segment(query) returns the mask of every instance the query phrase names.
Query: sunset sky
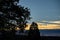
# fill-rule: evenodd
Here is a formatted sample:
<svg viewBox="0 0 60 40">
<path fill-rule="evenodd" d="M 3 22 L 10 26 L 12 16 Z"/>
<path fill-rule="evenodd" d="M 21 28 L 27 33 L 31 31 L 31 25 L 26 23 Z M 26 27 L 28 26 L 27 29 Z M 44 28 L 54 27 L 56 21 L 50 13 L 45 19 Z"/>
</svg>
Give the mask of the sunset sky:
<svg viewBox="0 0 60 40">
<path fill-rule="evenodd" d="M 32 19 L 31 18 L 30 22 L 36 21 L 34 22 L 39 22 L 43 20 L 50 21 L 54 20 L 55 21 L 59 21 L 60 19 L 60 0 L 20 0 L 20 3 L 18 3 L 22 5 L 22 6 L 30 8 L 31 15 Z"/>
<path fill-rule="evenodd" d="M 60 29 L 60 23 L 56 22 L 55 23 L 51 22 L 53 23 L 47 23 L 49 24 L 43 23 L 37 23 L 38 25 L 38 29 L 41 30 L 50 29 L 48 30 L 53 29 Z M 26 30 L 29 30 L 31 24 L 28 24 L 28 27 L 26 27 Z"/>
<path fill-rule="evenodd" d="M 33 21 L 38 23 L 38 28 L 41 29 L 60 29 L 60 0 L 20 0 L 20 3 L 17 5 L 23 5 L 21 6 L 28 7 L 30 10 L 32 19 L 28 22 L 30 23 L 33 22 Z M 29 23 L 29 25 L 30 25 L 30 24 Z"/>
<path fill-rule="evenodd" d="M 30 10 L 31 16 L 32 18 L 29 22 L 28 27 L 26 27 L 27 31 L 29 29 L 30 25 L 33 21 L 37 23 L 38 25 L 39 30 L 40 28 L 40 32 L 41 36 L 60 36 L 60 30 L 49 30 L 51 29 L 60 29 L 60 0 L 20 0 L 20 3 L 17 5 L 23 5 L 21 6 L 28 7 Z M 44 30 L 44 29 L 48 29 L 48 30 Z M 42 30 L 43 30 L 43 31 L 42 32 Z"/>
</svg>

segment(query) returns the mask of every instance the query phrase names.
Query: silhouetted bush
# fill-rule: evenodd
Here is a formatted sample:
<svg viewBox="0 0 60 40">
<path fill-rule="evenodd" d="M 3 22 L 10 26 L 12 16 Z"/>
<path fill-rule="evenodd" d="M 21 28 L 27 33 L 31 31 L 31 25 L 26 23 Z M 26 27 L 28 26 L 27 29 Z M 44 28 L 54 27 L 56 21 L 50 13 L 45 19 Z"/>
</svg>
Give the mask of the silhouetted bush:
<svg viewBox="0 0 60 40">
<path fill-rule="evenodd" d="M 40 38 L 40 33 L 38 29 L 38 25 L 34 22 L 33 21 L 30 27 L 29 34 L 28 32 L 29 39 L 34 40 L 32 39 L 36 39 L 39 40 Z"/>
</svg>

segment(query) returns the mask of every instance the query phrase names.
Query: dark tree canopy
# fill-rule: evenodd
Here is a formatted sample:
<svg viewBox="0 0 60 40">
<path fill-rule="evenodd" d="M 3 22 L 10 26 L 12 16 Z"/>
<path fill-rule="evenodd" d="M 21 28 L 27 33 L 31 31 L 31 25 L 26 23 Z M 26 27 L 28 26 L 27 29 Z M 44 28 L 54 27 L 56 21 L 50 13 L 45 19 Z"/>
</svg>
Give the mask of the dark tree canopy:
<svg viewBox="0 0 60 40">
<path fill-rule="evenodd" d="M 30 20 L 30 12 L 28 8 L 25 8 L 20 5 L 21 6 L 16 5 L 19 3 L 19 0 L 0 0 L 0 28 L 8 28 L 12 27 L 13 28 L 17 26 L 18 26 L 22 29 L 24 29 L 26 26 L 27 21 Z"/>
</svg>

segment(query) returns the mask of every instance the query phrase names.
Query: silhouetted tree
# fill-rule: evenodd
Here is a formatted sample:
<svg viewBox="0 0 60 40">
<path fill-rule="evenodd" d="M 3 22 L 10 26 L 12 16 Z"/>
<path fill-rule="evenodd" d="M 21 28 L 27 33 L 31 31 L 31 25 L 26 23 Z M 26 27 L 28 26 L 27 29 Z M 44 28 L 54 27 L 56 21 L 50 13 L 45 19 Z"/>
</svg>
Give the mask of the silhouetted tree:
<svg viewBox="0 0 60 40">
<path fill-rule="evenodd" d="M 20 5 L 21 6 L 18 5 L 19 1 L 20 0 L 0 0 L 0 28 L 4 29 L 2 28 L 8 28 L 8 29 L 12 28 L 13 31 L 15 27 L 18 26 L 19 26 L 19 28 L 23 31 L 26 26 L 27 21 L 30 20 L 30 12 L 28 8 L 25 8 Z"/>
<path fill-rule="evenodd" d="M 28 34 L 30 39 L 31 40 L 35 39 L 40 40 L 40 34 L 37 23 L 33 22 L 32 23 L 30 26 L 30 29 Z"/>
</svg>

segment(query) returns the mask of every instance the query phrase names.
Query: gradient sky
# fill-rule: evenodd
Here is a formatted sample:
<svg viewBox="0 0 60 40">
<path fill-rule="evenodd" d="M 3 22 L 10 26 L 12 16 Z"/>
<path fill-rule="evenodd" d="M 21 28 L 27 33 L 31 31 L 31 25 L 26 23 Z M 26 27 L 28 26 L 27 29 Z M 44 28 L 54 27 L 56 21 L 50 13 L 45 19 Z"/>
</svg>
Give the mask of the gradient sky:
<svg viewBox="0 0 60 40">
<path fill-rule="evenodd" d="M 20 0 L 20 3 L 19 4 L 25 7 L 31 8 L 30 9 L 32 20 L 31 18 L 30 22 L 35 21 L 36 22 L 44 20 L 49 20 L 47 21 L 52 20 L 58 20 L 56 21 L 60 20 L 60 0 Z"/>
<path fill-rule="evenodd" d="M 21 5 L 25 7 L 28 7 L 30 9 L 32 20 L 31 18 L 30 22 L 36 21 L 34 22 L 41 22 L 41 21 L 51 23 L 56 23 L 54 25 L 57 23 L 60 24 L 60 0 L 20 0 L 19 6 L 20 5 Z M 58 31 L 57 29 L 57 33 L 55 30 L 51 31 L 51 32 L 47 30 L 48 31 L 41 31 L 41 33 L 40 31 L 41 35 L 46 35 L 44 36 L 50 35 L 48 36 L 52 35 L 56 36 L 60 36 L 60 32 L 59 34 L 60 30 Z M 50 27 L 48 24 L 48 29 Z M 50 26 L 53 27 L 53 25 Z M 45 20 L 46 20 L 47 21 L 45 21 Z M 59 26 L 60 26 L 60 25 L 59 24 Z M 40 25 L 40 27 L 41 27 L 41 26 Z M 56 27 L 54 27 L 54 28 L 55 28 Z"/>
</svg>

